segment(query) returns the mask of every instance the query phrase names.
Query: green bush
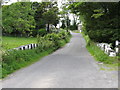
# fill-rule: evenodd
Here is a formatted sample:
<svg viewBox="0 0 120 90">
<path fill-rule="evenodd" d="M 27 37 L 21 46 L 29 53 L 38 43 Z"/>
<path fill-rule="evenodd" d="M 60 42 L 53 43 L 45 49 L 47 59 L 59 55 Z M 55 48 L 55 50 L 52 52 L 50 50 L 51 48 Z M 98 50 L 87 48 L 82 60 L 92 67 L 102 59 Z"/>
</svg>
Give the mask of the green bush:
<svg viewBox="0 0 120 90">
<path fill-rule="evenodd" d="M 19 69 L 23 63 L 24 64 L 26 62 L 30 61 L 32 58 L 32 56 L 36 55 L 35 50 L 29 50 L 21 51 L 23 50 L 16 51 L 18 50 L 13 50 L 11 51 L 7 51 L 3 54 L 2 59 L 3 59 L 2 62 L 2 66 L 3 74 L 2 72 L 3 77 L 10 73 L 11 73 L 15 70 Z"/>
<path fill-rule="evenodd" d="M 89 37 L 96 42 L 105 42 L 109 43 L 113 42 L 114 44 L 115 40 L 120 40 L 120 36 L 117 34 L 119 34 L 119 30 L 117 29 L 105 29 L 103 30 L 90 30 L 88 33 Z M 113 37 L 114 35 L 114 39 Z"/>
<path fill-rule="evenodd" d="M 47 34 L 47 31 L 45 29 L 41 29 L 39 30 L 38 31 L 38 35 L 43 36 Z"/>
<path fill-rule="evenodd" d="M 38 49 L 40 52 L 46 50 L 50 48 L 53 48 L 54 44 L 54 43 L 47 38 L 45 37 L 39 37 L 38 41 L 39 47 L 38 48 L 40 49 Z"/>
<path fill-rule="evenodd" d="M 74 30 L 73 31 L 78 29 L 78 26 L 76 25 L 71 25 L 70 28 L 70 30 Z"/>
<path fill-rule="evenodd" d="M 27 37 L 26 36 L 28 37 L 33 35 L 32 31 L 33 32 L 34 31 L 36 24 L 34 19 L 34 15 L 35 11 L 33 10 L 31 6 L 32 6 L 32 2 L 15 2 L 17 3 L 13 3 L 10 5 L 3 5 L 2 8 L 2 21 L 3 25 L 2 23 L 3 27 L 2 25 L 3 29 L 3 35 L 7 35 L 7 36 L 9 35 L 12 36 L 10 35 L 15 36 L 23 36 Z"/>
<path fill-rule="evenodd" d="M 112 43 L 113 48 L 115 46 L 115 42 L 116 40 L 120 40 L 120 35 L 119 34 L 120 30 L 116 29 L 105 29 L 103 30 L 90 30 L 88 33 L 89 36 L 91 40 L 93 40 L 95 42 L 100 42 L 100 43 L 104 42 L 108 43 Z"/>
<path fill-rule="evenodd" d="M 16 50 L 5 52 L 2 56 L 2 60 L 3 58 L 2 63 L 2 77 L 0 77 L 0 78 L 4 78 L 5 77 L 9 74 L 15 71 L 16 70 L 17 70 L 28 65 L 33 63 L 34 62 L 38 60 L 44 56 L 45 56 L 54 51 L 56 49 L 52 48 L 49 48 L 45 50 L 47 51 L 42 51 L 38 48 L 31 50 L 23 50 L 25 51 L 21 50 Z"/>
<path fill-rule="evenodd" d="M 45 46 L 44 49 L 47 48 L 51 48 L 49 46 L 53 47 L 51 46 L 53 46 L 57 48 L 61 47 L 61 43 L 63 43 L 60 41 L 65 41 L 66 44 L 69 40 L 70 34 L 71 33 L 65 32 L 61 32 L 57 34 L 54 33 L 48 34 L 43 37 L 39 37 L 38 42 L 40 46 L 41 49 L 42 46 L 40 45 L 44 45 Z M 46 45 L 46 44 L 50 44 L 51 45 Z M 43 41 L 45 42 L 42 42 Z M 43 48 L 42 47 L 42 49 L 43 49 Z"/>
<path fill-rule="evenodd" d="M 63 46 L 64 44 L 65 46 L 66 41 L 69 41 L 70 37 L 70 33 L 63 32 L 61 33 L 56 34 L 52 33 L 44 36 L 43 37 L 39 36 L 38 39 L 38 45 L 39 45 L 36 49 L 30 50 L 15 50 L 5 51 L 7 52 L 3 53 L 2 58 L 2 78 L 4 78 L 4 77 L 18 69 L 19 69 L 34 62 L 40 58 L 46 55 L 47 55 L 57 49 Z M 65 35 L 65 37 L 63 40 L 63 35 Z"/>
</svg>

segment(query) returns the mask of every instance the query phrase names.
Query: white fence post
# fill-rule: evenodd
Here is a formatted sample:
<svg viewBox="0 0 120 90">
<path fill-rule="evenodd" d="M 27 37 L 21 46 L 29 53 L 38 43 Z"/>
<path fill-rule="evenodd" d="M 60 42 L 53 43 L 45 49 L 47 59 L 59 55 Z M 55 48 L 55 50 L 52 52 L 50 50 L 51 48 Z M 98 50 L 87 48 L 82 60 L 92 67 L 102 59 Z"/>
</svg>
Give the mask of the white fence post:
<svg viewBox="0 0 120 90">
<path fill-rule="evenodd" d="M 119 46 L 120 42 L 117 40 L 116 39 L 115 46 L 116 44 L 115 50 L 118 56 L 119 52 Z"/>
</svg>

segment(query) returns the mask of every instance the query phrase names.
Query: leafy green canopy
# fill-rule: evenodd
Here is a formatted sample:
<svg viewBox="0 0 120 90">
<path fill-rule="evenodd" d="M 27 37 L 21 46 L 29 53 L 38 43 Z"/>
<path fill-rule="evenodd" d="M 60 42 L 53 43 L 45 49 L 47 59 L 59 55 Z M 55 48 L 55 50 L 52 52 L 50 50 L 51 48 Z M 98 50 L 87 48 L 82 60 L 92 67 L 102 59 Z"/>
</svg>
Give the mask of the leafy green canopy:
<svg viewBox="0 0 120 90">
<path fill-rule="evenodd" d="M 30 36 L 28 35 L 32 34 L 32 32 L 35 27 L 34 12 L 35 11 L 31 8 L 32 4 L 31 2 L 19 2 L 15 3 L 11 4 L 13 5 L 3 6 L 2 14 L 4 15 L 2 15 L 3 17 L 2 16 L 3 22 L 3 33 L 12 34 L 17 34 L 26 35 Z"/>
<path fill-rule="evenodd" d="M 46 26 L 44 25 L 46 24 L 52 24 L 56 26 L 57 26 L 57 25 L 59 22 L 59 16 L 58 18 L 59 11 L 57 5 L 57 3 L 55 2 L 41 2 L 43 3 L 39 3 L 39 4 L 36 8 L 35 17 L 36 25 L 36 29 L 40 29 Z"/>
<path fill-rule="evenodd" d="M 88 34 L 91 39 L 98 42 L 103 42 L 114 43 L 115 40 L 120 40 L 120 34 L 119 36 L 120 32 L 120 2 L 77 2 L 73 3 L 69 5 L 69 10 L 70 8 L 71 12 L 79 16 L 81 21 L 82 21 L 83 25 L 83 31 L 86 33 L 84 34 Z"/>
<path fill-rule="evenodd" d="M 57 4 L 56 2 L 40 2 L 42 3 L 34 2 L 16 2 L 18 3 L 14 3 L 10 5 L 5 6 L 1 7 L 4 9 L 2 10 L 3 16 L 3 27 L 2 25 L 3 31 L 3 35 L 7 35 L 24 36 L 36 36 L 39 32 L 39 30 L 46 27 L 45 25 L 48 24 L 52 24 L 56 26 L 57 26 L 58 22 L 59 24 L 59 20 L 58 13 L 59 15 Z"/>
</svg>

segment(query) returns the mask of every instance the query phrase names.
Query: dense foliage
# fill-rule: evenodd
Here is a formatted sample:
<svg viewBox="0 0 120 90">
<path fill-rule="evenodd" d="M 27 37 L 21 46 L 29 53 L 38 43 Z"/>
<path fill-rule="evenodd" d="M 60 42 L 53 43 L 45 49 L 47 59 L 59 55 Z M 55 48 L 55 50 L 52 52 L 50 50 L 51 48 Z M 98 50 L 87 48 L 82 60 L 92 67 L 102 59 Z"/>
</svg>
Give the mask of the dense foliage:
<svg viewBox="0 0 120 90">
<path fill-rule="evenodd" d="M 19 35 L 24 36 L 30 36 L 32 33 L 35 27 L 34 12 L 31 7 L 32 3 L 28 2 L 16 2 L 18 3 L 14 3 L 11 5 L 3 6 L 2 10 L 3 18 L 2 16 L 3 22 L 3 35 L 6 34 L 8 35 L 9 34 L 17 36 Z"/>
<path fill-rule="evenodd" d="M 37 28 L 37 30 L 42 28 L 45 27 L 45 24 L 48 24 L 47 29 L 48 33 L 49 31 L 49 24 L 52 24 L 56 26 L 59 22 L 59 20 L 58 13 L 59 15 L 57 4 L 56 2 L 45 2 L 39 3 L 35 2 L 34 1 L 33 6 L 36 11 L 35 12 L 36 30 Z"/>
<path fill-rule="evenodd" d="M 100 42 L 115 43 L 115 40 L 120 40 L 120 34 L 119 36 L 120 32 L 120 2 L 74 2 L 76 3 L 72 3 L 69 7 L 70 11 L 80 17 L 81 22 L 82 20 L 83 26 L 83 30 L 85 33 L 85 34 L 89 35 L 90 39 L 91 39 L 96 42 Z"/>
<path fill-rule="evenodd" d="M 29 64 L 33 62 L 36 62 L 34 61 L 39 59 L 39 58 L 49 54 L 50 53 L 59 48 L 63 46 L 69 41 L 70 37 L 71 36 L 69 32 L 62 32 L 58 33 L 53 33 L 45 35 L 44 37 L 38 36 L 38 45 L 40 46 L 35 49 L 31 50 L 17 50 L 5 51 L 7 52 L 3 53 L 2 58 L 2 68 L 3 74 L 2 72 L 2 77 L 4 77 L 9 74 L 18 69 Z"/>
<path fill-rule="evenodd" d="M 17 3 L 13 3 L 10 5 L 3 5 L 2 8 L 2 13 L 3 24 L 2 29 L 3 27 L 3 35 L 20 36 L 25 36 L 27 37 L 32 36 L 36 36 L 39 32 L 40 34 L 40 29 L 42 30 L 46 28 L 46 24 L 48 24 L 48 26 L 47 31 L 49 32 L 50 31 L 49 26 L 49 24 L 52 24 L 56 26 L 59 22 L 59 19 L 58 14 L 59 14 L 58 10 L 57 3 L 47 2 L 43 2 L 39 3 L 35 2 L 15 2 Z"/>
</svg>

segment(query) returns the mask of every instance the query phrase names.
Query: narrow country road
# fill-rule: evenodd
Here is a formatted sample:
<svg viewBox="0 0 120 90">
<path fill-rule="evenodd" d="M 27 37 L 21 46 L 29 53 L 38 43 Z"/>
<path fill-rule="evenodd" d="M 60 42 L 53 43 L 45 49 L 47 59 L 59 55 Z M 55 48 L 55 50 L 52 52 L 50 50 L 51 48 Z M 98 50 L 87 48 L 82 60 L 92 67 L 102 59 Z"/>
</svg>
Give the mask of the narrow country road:
<svg viewBox="0 0 120 90">
<path fill-rule="evenodd" d="M 84 39 L 80 33 L 72 33 L 73 36 L 70 42 L 64 47 L 58 50 L 50 55 L 45 57 L 41 60 L 25 68 L 19 70 L 3 80 L 2 83 L 3 88 L 117 88 L 118 86 L 118 76 L 117 71 L 101 71 L 98 65 L 92 56 L 90 55 L 85 46 L 86 44 Z"/>
</svg>

